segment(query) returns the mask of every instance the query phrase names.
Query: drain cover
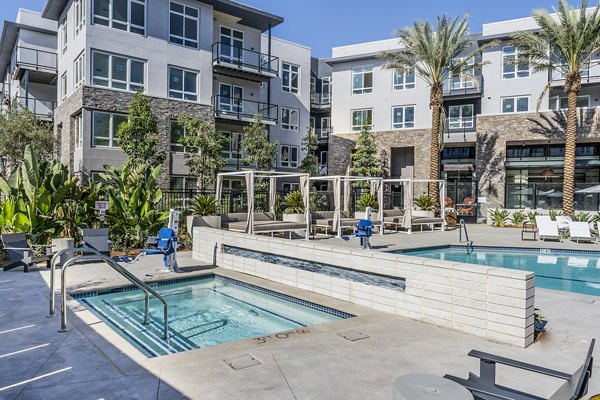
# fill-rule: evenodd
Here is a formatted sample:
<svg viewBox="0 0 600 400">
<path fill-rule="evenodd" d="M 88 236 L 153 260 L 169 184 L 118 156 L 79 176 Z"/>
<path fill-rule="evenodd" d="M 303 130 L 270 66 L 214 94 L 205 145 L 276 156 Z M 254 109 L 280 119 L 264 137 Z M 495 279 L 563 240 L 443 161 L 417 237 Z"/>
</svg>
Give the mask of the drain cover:
<svg viewBox="0 0 600 400">
<path fill-rule="evenodd" d="M 339 333 L 337 333 L 337 335 L 347 340 L 352 341 L 356 341 L 364 339 L 369 338 L 369 335 L 367 335 L 358 331 L 354 330 L 350 330 L 350 331 Z"/>
<path fill-rule="evenodd" d="M 245 354 L 237 357 L 227 358 L 223 359 L 224 362 L 230 366 L 233 370 L 238 370 L 258 365 L 262 364 L 259 360 L 250 354 Z"/>
<path fill-rule="evenodd" d="M 592 304 L 596 301 L 595 300 L 587 298 L 573 298 L 572 301 L 581 303 Z"/>
</svg>

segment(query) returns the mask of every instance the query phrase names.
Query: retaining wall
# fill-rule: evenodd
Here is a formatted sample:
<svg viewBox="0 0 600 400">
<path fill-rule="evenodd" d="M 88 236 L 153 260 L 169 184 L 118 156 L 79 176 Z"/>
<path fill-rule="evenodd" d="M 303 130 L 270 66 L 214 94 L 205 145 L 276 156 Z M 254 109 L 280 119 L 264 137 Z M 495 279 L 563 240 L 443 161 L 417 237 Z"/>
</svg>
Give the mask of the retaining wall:
<svg viewBox="0 0 600 400">
<path fill-rule="evenodd" d="M 193 237 L 193 258 L 200 261 L 292 286 L 438 326 L 483 337 L 494 341 L 525 347 L 533 342 L 534 304 L 534 274 L 529 272 L 428 259 L 371 250 L 352 250 L 341 247 L 301 240 L 291 240 L 239 233 L 196 226 Z M 293 264 L 294 260 L 303 260 L 340 268 L 340 275 L 353 275 L 373 277 L 372 282 L 365 283 L 353 278 L 347 279 L 329 274 L 305 270 L 284 264 Z M 289 258 L 290 262 L 278 260 L 270 256 L 265 260 L 244 256 L 241 249 Z M 390 279 L 405 283 L 392 289 L 379 281 Z"/>
</svg>

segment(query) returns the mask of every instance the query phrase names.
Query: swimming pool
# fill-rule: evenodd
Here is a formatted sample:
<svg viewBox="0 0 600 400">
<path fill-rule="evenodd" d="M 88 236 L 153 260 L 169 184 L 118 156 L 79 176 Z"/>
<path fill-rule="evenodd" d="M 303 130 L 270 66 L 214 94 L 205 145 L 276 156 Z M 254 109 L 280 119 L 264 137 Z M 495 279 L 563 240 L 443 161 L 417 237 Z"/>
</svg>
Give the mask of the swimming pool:
<svg viewBox="0 0 600 400">
<path fill-rule="evenodd" d="M 474 246 L 472 253 L 467 253 L 466 246 L 448 246 L 444 247 L 404 250 L 394 252 L 420 257 L 497 267 L 535 272 L 535 283 L 537 287 L 600 296 L 600 252 L 561 250 L 480 247 Z"/>
<path fill-rule="evenodd" d="M 285 334 L 306 333 L 305 327 L 350 317 L 353 315 L 242 282 L 218 275 L 209 275 L 179 281 L 162 283 L 153 285 L 169 303 L 169 342 L 162 340 L 162 303 L 155 299 L 150 300 L 149 324 L 142 325 L 144 300 L 142 292 L 133 287 L 119 288 L 102 293 L 94 292 L 75 295 L 75 298 L 146 355 L 152 357 L 220 344 L 248 338 L 259 337 L 283 331 L 293 331 Z"/>
</svg>

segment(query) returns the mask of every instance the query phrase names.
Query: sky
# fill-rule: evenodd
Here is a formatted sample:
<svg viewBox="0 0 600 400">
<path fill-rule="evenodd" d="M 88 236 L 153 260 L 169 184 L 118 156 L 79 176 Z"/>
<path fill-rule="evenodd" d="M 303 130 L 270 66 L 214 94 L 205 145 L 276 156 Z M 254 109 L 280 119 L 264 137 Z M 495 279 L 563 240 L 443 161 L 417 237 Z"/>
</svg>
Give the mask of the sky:
<svg viewBox="0 0 600 400">
<path fill-rule="evenodd" d="M 530 16 L 532 10 L 538 8 L 550 8 L 557 4 L 556 0 L 407 0 L 247 0 L 239 0 L 241 2 L 283 17 L 285 22 L 272 30 L 274 35 L 287 40 L 311 47 L 315 57 L 330 57 L 332 47 L 392 38 L 395 30 L 411 25 L 414 20 L 434 20 L 437 15 L 447 14 L 453 16 L 461 16 L 468 12 L 470 16 L 471 32 L 480 32 L 484 23 L 499 21 Z M 1 0 L 0 19 L 14 21 L 18 8 L 27 8 L 41 12 L 47 0 Z M 572 4 L 579 4 L 579 0 L 572 0 Z M 597 1 L 591 0 L 589 5 L 595 5 Z"/>
</svg>

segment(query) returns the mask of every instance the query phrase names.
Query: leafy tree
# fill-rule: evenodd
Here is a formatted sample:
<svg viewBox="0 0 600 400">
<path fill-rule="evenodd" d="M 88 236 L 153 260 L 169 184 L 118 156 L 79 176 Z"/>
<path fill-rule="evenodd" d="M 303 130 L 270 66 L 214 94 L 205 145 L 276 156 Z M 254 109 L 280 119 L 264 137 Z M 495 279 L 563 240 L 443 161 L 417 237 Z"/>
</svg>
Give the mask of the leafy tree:
<svg viewBox="0 0 600 400">
<path fill-rule="evenodd" d="M 482 46 L 474 46 L 474 40 L 469 33 L 468 15 L 459 21 L 458 17 L 451 20 L 448 16 L 438 17 L 435 28 L 428 22 L 415 21 L 413 26 L 399 31 L 398 36 L 404 49 L 399 52 L 384 52 L 379 56 L 386 61 L 385 68 L 398 68 L 405 73 L 414 73 L 430 86 L 430 107 L 432 111 L 432 120 L 430 162 L 430 179 L 435 180 L 439 179 L 440 159 L 440 153 L 443 133 L 441 122 L 444 117 L 443 108 L 443 85 L 445 81 L 453 76 L 460 76 L 479 84 L 473 72 L 484 64 L 478 60 L 478 56 L 487 48 L 496 46 L 499 42 L 493 41 Z M 438 199 L 438 186 L 435 182 L 429 185 L 429 194 L 432 199 Z"/>
<path fill-rule="evenodd" d="M 319 170 L 319 160 L 316 154 L 318 147 L 318 138 L 313 128 L 309 126 L 307 134 L 301 141 L 301 150 L 306 154 L 301 163 L 300 168 L 304 173 L 308 173 L 310 176 L 314 176 L 318 174 Z"/>
<path fill-rule="evenodd" d="M 24 108 L 21 104 L 14 100 L 5 112 L 0 115 L 0 173 L 7 177 L 23 160 L 23 156 L 27 145 L 31 146 L 34 154 L 39 162 L 50 159 L 54 150 L 56 141 L 53 133 L 52 124 L 40 120 L 31 112 Z"/>
<path fill-rule="evenodd" d="M 352 163 L 350 171 L 353 176 L 371 177 L 375 177 L 379 175 L 378 161 L 376 157 L 377 152 L 377 148 L 369 127 L 368 125 L 364 125 L 362 128 L 356 143 L 355 150 L 352 154 L 351 159 Z M 365 181 L 359 181 L 354 183 L 354 187 L 365 188 L 369 188 L 370 184 Z"/>
<path fill-rule="evenodd" d="M 184 157 L 186 164 L 189 168 L 190 174 L 197 177 L 200 189 L 205 189 L 214 185 L 216 179 L 216 175 L 226 166 L 227 161 L 222 155 L 223 146 L 227 144 L 227 139 L 214 128 L 215 127 L 203 120 L 197 119 L 185 114 L 180 114 L 178 120 L 179 124 L 184 127 L 185 133 L 180 141 L 185 147 Z"/>
<path fill-rule="evenodd" d="M 157 120 L 151 111 L 149 99 L 141 93 L 136 93 L 131 100 L 128 111 L 128 121 L 122 124 L 119 128 L 117 134 L 119 141 L 119 145 L 128 156 L 128 161 L 136 165 L 140 164 L 152 166 L 162 165 L 166 157 L 165 152 L 157 149 L 160 142 L 160 138 L 158 134 Z"/>
<path fill-rule="evenodd" d="M 563 211 L 565 215 L 574 215 L 575 158 L 577 123 L 577 97 L 581 87 L 582 70 L 587 69 L 589 65 L 597 65 L 599 61 L 591 59 L 600 49 L 600 4 L 596 5 L 593 11 L 587 12 L 588 0 L 583 0 L 578 10 L 569 6 L 565 0 L 558 0 L 558 10 L 553 7 L 556 17 L 550 15 L 547 10 L 535 10 L 532 15 L 539 28 L 538 32 L 518 32 L 512 35 L 513 44 L 520 48 L 519 58 L 513 61 L 515 65 L 528 63 L 534 72 L 542 72 L 551 71 L 563 74 L 565 78 L 564 87 L 568 100 L 563 189 Z M 542 98 L 548 89 L 548 85 L 538 100 L 538 110 Z"/>
<path fill-rule="evenodd" d="M 243 150 L 246 157 L 241 161 L 245 166 L 255 165 L 256 170 L 260 170 L 264 171 L 272 169 L 276 159 L 276 150 L 279 142 L 270 142 L 268 133 L 265 126 L 262 122 L 260 115 L 257 115 L 250 124 L 246 125 L 243 129 L 244 133 L 243 142 Z"/>
</svg>

